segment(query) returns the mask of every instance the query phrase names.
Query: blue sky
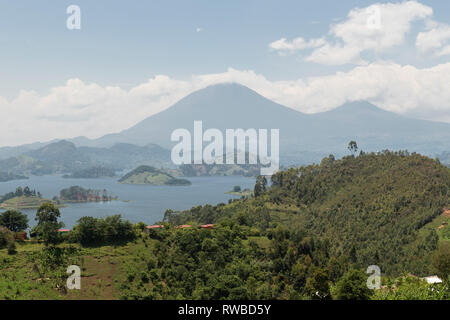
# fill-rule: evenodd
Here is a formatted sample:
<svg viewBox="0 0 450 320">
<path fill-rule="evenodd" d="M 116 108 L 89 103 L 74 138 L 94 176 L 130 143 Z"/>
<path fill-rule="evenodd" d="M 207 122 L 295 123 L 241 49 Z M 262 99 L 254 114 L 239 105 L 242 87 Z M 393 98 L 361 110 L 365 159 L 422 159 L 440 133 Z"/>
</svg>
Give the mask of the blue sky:
<svg viewBox="0 0 450 320">
<path fill-rule="evenodd" d="M 418 1 L 413 15 L 408 15 L 408 10 L 402 1 L 270 1 L 264 0 L 242 1 L 140 1 L 72 0 L 10 1 L 0 0 L 0 117 L 8 116 L 11 109 L 21 110 L 23 104 L 33 109 L 34 118 L 28 120 L 67 128 L 68 121 L 74 125 L 74 130 L 67 130 L 67 137 L 85 132 L 87 136 L 93 137 L 127 128 L 144 117 L 166 108 L 172 102 L 195 89 L 225 79 L 240 82 L 276 101 L 303 112 L 321 112 L 358 98 L 350 95 L 329 99 L 321 93 L 313 93 L 323 101 L 318 103 L 307 93 L 315 89 L 310 79 L 318 77 L 325 81 L 344 72 L 348 79 L 365 72 L 380 72 L 380 79 L 394 72 L 402 75 L 400 80 L 410 77 L 411 72 L 422 78 L 422 73 L 433 67 L 444 73 L 443 66 L 447 66 L 450 55 L 436 53 L 445 50 L 450 38 L 446 33 L 450 18 L 450 1 L 428 0 Z M 409 29 L 398 39 L 390 39 L 388 29 L 379 37 L 380 49 L 369 44 L 365 50 L 354 52 L 362 36 L 353 34 L 337 58 L 334 53 L 341 45 L 343 39 L 332 33 L 333 26 L 347 21 L 352 10 L 369 7 L 374 4 L 393 4 L 399 7 L 399 15 L 405 14 L 405 22 Z M 385 109 L 426 119 L 450 121 L 450 110 L 424 106 L 429 89 L 417 93 L 416 101 L 403 101 L 400 97 L 412 95 L 396 87 L 395 101 L 384 99 L 379 92 L 362 97 Z M 273 43 L 283 38 L 287 46 L 300 36 L 303 40 L 320 39 L 321 46 L 331 47 L 330 65 L 327 56 L 309 59 L 320 46 L 290 50 L 274 49 Z M 78 106 L 91 105 L 90 112 L 118 111 L 117 119 L 98 119 L 94 120 L 110 121 L 110 125 L 90 130 L 96 125 L 81 120 L 96 116 Z M 66 7 L 76 3 L 81 9 L 81 30 L 67 30 L 66 25 Z M 422 46 L 427 52 L 422 52 L 416 44 L 418 33 L 435 29 L 440 32 L 441 38 L 432 44 L 426 41 Z M 127 108 L 136 108 L 136 118 L 123 118 L 118 107 L 111 107 L 110 99 L 122 99 Z M 0 145 L 29 142 L 37 136 L 31 133 L 24 133 L 21 139 L 4 138 Z M 395 8 L 386 7 L 382 17 L 393 17 Z M 380 62 L 393 64 L 388 67 L 395 72 L 379 67 Z M 390 20 L 385 26 L 395 29 L 399 26 Z M 139 98 L 129 98 L 134 92 L 144 92 Z M 203 76 L 209 80 L 192 80 L 192 76 Z M 432 103 L 441 105 L 450 101 L 444 100 Z M 43 135 L 38 138 L 45 141 L 49 136 Z M 409 89 L 417 84 L 405 84 Z M 159 74 L 168 77 L 155 79 Z M 81 92 L 82 98 L 73 98 Z M 434 68 L 427 76 L 437 72 Z"/>
<path fill-rule="evenodd" d="M 263 0 L 243 1 L 113 1 L 109 0 L 67 1 L 11 1 L 1 0 L 0 5 L 0 63 L 2 74 L 0 81 L 0 95 L 12 97 L 22 89 L 44 90 L 62 83 L 68 79 L 75 77 L 105 85 L 135 85 L 156 74 L 165 74 L 172 77 L 185 78 L 193 74 L 222 72 L 229 67 L 254 70 L 273 80 L 292 79 L 300 77 L 321 75 L 345 68 L 332 68 L 314 64 L 304 63 L 296 56 L 282 59 L 268 49 L 267 44 L 282 37 L 291 38 L 301 35 L 305 37 L 318 37 L 328 32 L 329 24 L 336 19 L 344 18 L 350 9 L 370 5 L 374 1 L 267 1 Z M 82 29 L 69 31 L 66 27 L 66 8 L 71 4 L 79 5 L 82 12 Z M 421 1 L 433 7 L 436 19 L 450 22 L 450 1 Z"/>
</svg>

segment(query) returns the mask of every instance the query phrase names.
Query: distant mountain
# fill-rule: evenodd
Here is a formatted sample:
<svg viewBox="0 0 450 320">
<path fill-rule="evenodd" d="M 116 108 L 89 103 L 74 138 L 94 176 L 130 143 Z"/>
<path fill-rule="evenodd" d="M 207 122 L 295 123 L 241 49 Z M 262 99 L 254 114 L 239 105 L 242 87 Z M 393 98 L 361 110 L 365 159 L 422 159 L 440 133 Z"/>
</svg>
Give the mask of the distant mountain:
<svg viewBox="0 0 450 320">
<path fill-rule="evenodd" d="M 170 160 L 170 149 L 176 144 L 169 139 L 174 129 L 183 128 L 187 129 L 193 134 L 194 120 L 202 120 L 204 130 L 215 127 L 224 133 L 226 129 L 280 129 L 280 165 L 287 166 L 294 164 L 305 164 L 318 161 L 332 153 L 338 157 L 348 154 L 347 145 L 350 140 L 355 140 L 363 151 L 379 151 L 387 149 L 417 152 L 434 157 L 450 151 L 450 124 L 414 119 L 383 110 L 365 101 L 347 103 L 331 111 L 314 114 L 305 114 L 276 103 L 265 98 L 247 87 L 237 84 L 218 84 L 192 93 L 165 110 L 143 120 L 132 127 L 119 133 L 109 134 L 95 140 L 79 137 L 70 140 L 71 146 L 66 143 L 44 143 L 42 148 L 38 149 L 39 144 L 35 144 L 17 147 L 0 148 L 0 171 L 10 172 L 6 169 L 14 167 L 19 174 L 29 167 L 39 168 L 38 172 L 77 170 L 96 165 L 104 165 L 115 169 L 135 167 L 142 164 L 153 165 L 157 167 L 175 167 Z M 12 156 L 5 160 L 8 151 Z"/>
<path fill-rule="evenodd" d="M 356 140 L 361 148 L 366 151 L 377 151 L 387 149 L 403 149 L 433 155 L 450 150 L 450 124 L 408 118 L 391 112 L 385 111 L 367 102 L 351 102 L 331 111 L 314 114 L 305 114 L 273 102 L 244 86 L 237 84 L 220 84 L 197 91 L 185 97 L 171 107 L 155 115 L 148 117 L 134 126 L 117 134 L 110 134 L 91 142 L 98 145 L 109 146 L 121 142 L 143 145 L 150 143 L 156 143 L 166 148 L 171 148 L 175 143 L 170 141 L 170 135 L 176 128 L 187 128 L 193 135 L 193 124 L 195 120 L 203 120 L 203 129 L 216 128 L 222 130 L 240 128 L 246 129 L 253 128 L 280 129 L 280 152 L 282 164 L 297 163 L 306 163 L 319 160 L 330 153 L 341 156 L 347 153 L 346 146 L 350 140 Z"/>
<path fill-rule="evenodd" d="M 5 182 L 13 180 L 17 180 L 28 179 L 27 177 L 20 175 L 14 174 L 7 172 L 0 172 L 0 182 Z"/>
<path fill-rule="evenodd" d="M 107 167 L 99 166 L 95 166 L 87 169 L 84 169 L 72 172 L 72 174 L 68 175 L 63 175 L 63 178 L 82 179 L 92 179 L 110 177 L 114 177 L 115 175 L 115 170 Z"/>
<path fill-rule="evenodd" d="M 170 151 L 152 143 L 143 146 L 139 146 L 127 143 L 117 143 L 108 148 L 90 147 L 79 147 L 80 152 L 88 156 L 97 164 L 117 169 L 117 170 L 130 169 L 140 165 L 150 165 L 158 167 L 174 167 L 174 166 L 170 159 Z"/>
<path fill-rule="evenodd" d="M 102 167 L 106 171 L 110 172 L 115 170 L 119 171 L 133 168 L 138 165 L 147 164 L 169 167 L 174 166 L 170 161 L 170 151 L 153 144 L 145 146 L 137 146 L 123 143 L 114 145 L 109 148 L 78 147 L 72 142 L 62 140 L 57 142 L 51 143 L 39 149 L 25 152 L 17 156 L 0 160 L 0 172 L 6 172 L 12 174 L 28 174 L 39 175 L 59 173 L 76 173 L 75 175 L 98 171 L 96 168 Z"/>
<path fill-rule="evenodd" d="M 9 147 L 8 146 L 4 147 L 0 147 L 0 159 L 4 159 L 17 156 L 24 153 L 29 151 L 38 149 L 57 141 L 49 141 L 47 142 L 36 142 L 34 143 L 17 146 Z"/>
</svg>

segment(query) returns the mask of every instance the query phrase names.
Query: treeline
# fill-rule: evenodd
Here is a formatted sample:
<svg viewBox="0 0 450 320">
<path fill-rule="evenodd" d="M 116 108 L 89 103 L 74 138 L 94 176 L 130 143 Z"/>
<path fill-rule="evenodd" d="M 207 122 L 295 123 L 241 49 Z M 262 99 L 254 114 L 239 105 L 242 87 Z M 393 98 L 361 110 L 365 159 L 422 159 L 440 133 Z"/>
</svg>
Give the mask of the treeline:
<svg viewBox="0 0 450 320">
<path fill-rule="evenodd" d="M 61 190 L 58 198 L 54 200 L 67 201 L 78 201 L 82 202 L 89 201 L 110 201 L 116 198 L 108 194 L 106 189 L 102 190 L 88 189 L 83 188 L 79 186 L 72 186 Z"/>
<path fill-rule="evenodd" d="M 136 231 L 130 222 L 122 219 L 120 215 L 115 215 L 104 218 L 97 218 L 86 216 L 81 218 L 77 221 L 78 223 L 67 237 L 67 242 L 77 242 L 84 246 L 102 245 L 125 242 L 133 240 L 137 237 Z"/>
</svg>

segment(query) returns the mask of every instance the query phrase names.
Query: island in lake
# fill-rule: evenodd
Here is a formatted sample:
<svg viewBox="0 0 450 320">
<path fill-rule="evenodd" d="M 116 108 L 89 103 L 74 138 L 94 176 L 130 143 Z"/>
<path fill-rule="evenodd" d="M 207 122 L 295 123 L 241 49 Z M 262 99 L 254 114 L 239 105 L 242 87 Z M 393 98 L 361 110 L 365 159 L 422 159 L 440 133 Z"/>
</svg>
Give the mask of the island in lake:
<svg viewBox="0 0 450 320">
<path fill-rule="evenodd" d="M 108 194 L 106 189 L 102 190 L 88 189 L 83 188 L 79 186 L 72 186 L 61 190 L 59 197 L 55 197 L 54 199 L 57 203 L 72 202 L 72 203 L 77 202 L 103 202 L 115 200 L 119 199 Z"/>
<path fill-rule="evenodd" d="M 120 183 L 127 184 L 143 184 L 156 185 L 179 186 L 184 186 L 192 184 L 188 179 L 176 178 L 172 175 L 162 170 L 155 168 L 151 166 L 147 166 L 143 165 L 138 167 L 125 175 L 119 180 Z"/>
<path fill-rule="evenodd" d="M 0 208 L 8 210 L 11 209 L 31 209 L 38 208 L 42 203 L 47 202 L 52 202 L 52 200 L 47 199 L 43 198 L 40 192 L 36 192 L 36 190 L 32 190 L 27 186 L 23 188 L 22 187 L 18 187 L 15 192 L 10 192 L 0 197 Z"/>
</svg>

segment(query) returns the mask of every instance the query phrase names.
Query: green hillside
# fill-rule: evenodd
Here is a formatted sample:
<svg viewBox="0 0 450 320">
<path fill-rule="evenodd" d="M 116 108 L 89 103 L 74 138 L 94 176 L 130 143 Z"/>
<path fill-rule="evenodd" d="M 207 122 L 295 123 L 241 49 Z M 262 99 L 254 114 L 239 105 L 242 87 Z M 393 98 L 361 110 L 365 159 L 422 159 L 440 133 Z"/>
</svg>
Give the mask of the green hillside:
<svg viewBox="0 0 450 320">
<path fill-rule="evenodd" d="M 439 240 L 439 234 L 446 234 L 448 225 L 438 230 L 426 227 L 442 214 L 444 208 L 450 206 L 450 170 L 436 161 L 420 155 L 403 152 L 394 153 L 388 151 L 377 154 L 362 154 L 357 157 L 346 157 L 341 160 L 335 160 L 333 156 L 323 159 L 320 165 L 313 165 L 282 171 L 272 176 L 272 185 L 258 197 L 245 200 L 235 201 L 227 205 L 197 207 L 187 211 L 165 216 L 175 225 L 194 220 L 200 223 L 217 223 L 227 217 L 235 217 L 248 226 L 255 227 L 264 235 L 268 235 L 276 225 L 282 225 L 292 230 L 301 230 L 330 244 L 330 255 L 337 258 L 352 261 L 362 267 L 377 263 L 387 274 L 400 274 L 406 270 L 420 274 L 428 274 L 429 256 L 437 247 Z M 443 235 L 440 240 L 445 241 Z"/>
<path fill-rule="evenodd" d="M 385 152 L 335 160 L 333 156 L 323 159 L 322 164 L 284 170 L 272 176 L 270 187 L 264 178 L 257 177 L 253 196 L 223 204 L 198 206 L 182 212 L 166 211 L 162 228 L 146 231 L 146 223 L 131 224 L 117 215 L 104 218 L 82 217 L 70 232 L 61 236 L 62 243 L 47 248 L 38 238 L 28 242 L 17 242 L 17 247 L 11 247 L 11 236 L 0 229 L 0 272 L 0 290 L 0 299 L 22 298 L 27 299 L 240 299 L 391 299 L 448 300 L 450 296 L 450 240 L 448 223 L 450 219 L 450 170 L 436 161 L 416 154 Z M 81 266 L 83 290 L 64 290 L 66 267 L 73 264 Z M 366 270 L 369 265 L 377 265 L 382 269 L 381 288 L 376 291 L 368 288 Z M 139 168 L 126 179 L 146 173 L 160 174 L 155 168 Z M 444 281 L 440 284 L 428 284 L 421 278 L 436 274 Z M 181 224 L 189 224 L 183 228 L 176 227 Z M 1 242 L 2 232 L 6 241 Z"/>
<path fill-rule="evenodd" d="M 138 184 L 161 185 L 191 185 L 190 181 L 185 179 L 176 178 L 169 174 L 163 171 L 150 166 L 140 166 L 133 170 L 122 177 L 119 181 L 120 183 L 129 184 Z"/>
</svg>

